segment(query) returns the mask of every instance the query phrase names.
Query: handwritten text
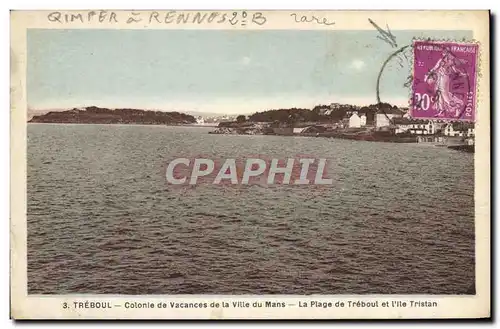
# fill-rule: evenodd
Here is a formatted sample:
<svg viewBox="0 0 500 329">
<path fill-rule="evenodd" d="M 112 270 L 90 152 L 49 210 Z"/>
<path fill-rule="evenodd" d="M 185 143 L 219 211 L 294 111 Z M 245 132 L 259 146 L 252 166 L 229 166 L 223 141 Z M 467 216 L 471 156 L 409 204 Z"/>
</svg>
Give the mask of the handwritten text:
<svg viewBox="0 0 500 329">
<path fill-rule="evenodd" d="M 132 25 L 137 24 L 156 24 L 175 24 L 179 25 L 188 24 L 228 24 L 232 26 L 262 25 L 268 21 L 263 12 L 249 12 L 245 11 L 223 12 L 171 11 L 166 12 L 148 11 L 124 12 L 118 12 L 102 10 L 97 11 L 81 12 L 61 12 L 59 11 L 51 12 L 46 16 L 49 22 L 62 24 L 81 23 L 124 23 Z"/>
<path fill-rule="evenodd" d="M 295 22 L 298 23 L 315 23 L 325 25 L 333 25 L 336 23 L 334 22 L 330 22 L 325 18 L 319 18 L 313 15 L 309 16 L 303 15 L 297 15 L 296 13 L 292 13 L 290 16 L 294 17 Z"/>
</svg>

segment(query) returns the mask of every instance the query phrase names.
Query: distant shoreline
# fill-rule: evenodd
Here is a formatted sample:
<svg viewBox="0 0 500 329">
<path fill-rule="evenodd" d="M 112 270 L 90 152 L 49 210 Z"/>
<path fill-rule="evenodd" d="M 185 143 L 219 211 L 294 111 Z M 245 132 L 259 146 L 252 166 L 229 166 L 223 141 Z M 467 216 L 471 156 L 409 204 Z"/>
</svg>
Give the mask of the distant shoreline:
<svg viewBox="0 0 500 329">
<path fill-rule="evenodd" d="M 95 122 L 97 123 L 79 122 L 35 122 L 27 121 L 27 124 L 42 125 L 112 125 L 135 126 L 146 126 L 169 127 L 185 127 L 216 128 L 217 124 L 172 124 L 140 123 L 103 123 Z"/>
<path fill-rule="evenodd" d="M 128 108 L 116 109 L 103 108 L 94 106 L 83 108 L 75 108 L 65 111 L 52 111 L 41 115 L 35 116 L 28 120 L 29 123 L 62 123 L 85 124 L 133 124 L 156 125 L 169 125 L 196 124 L 197 120 L 194 116 L 178 112 L 169 112 L 146 110 Z"/>
</svg>

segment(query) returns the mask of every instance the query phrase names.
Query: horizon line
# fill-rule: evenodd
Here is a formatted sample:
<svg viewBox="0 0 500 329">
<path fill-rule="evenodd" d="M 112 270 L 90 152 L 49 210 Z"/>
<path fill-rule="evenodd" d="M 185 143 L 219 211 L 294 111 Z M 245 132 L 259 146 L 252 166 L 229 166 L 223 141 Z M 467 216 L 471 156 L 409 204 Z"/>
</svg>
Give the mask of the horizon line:
<svg viewBox="0 0 500 329">
<path fill-rule="evenodd" d="M 312 110 L 315 106 L 328 106 L 334 104 L 347 105 L 359 107 L 366 107 L 379 104 L 375 102 L 368 104 L 364 103 L 363 105 L 343 102 L 332 102 L 328 104 L 319 103 L 311 107 L 297 106 L 273 107 L 251 111 L 239 112 L 220 112 L 209 110 L 205 111 L 196 109 L 192 110 L 186 109 L 181 110 L 177 109 L 167 109 L 160 107 L 153 107 L 149 106 L 141 107 L 132 106 L 128 107 L 124 106 L 117 106 L 89 105 L 80 106 L 60 107 L 33 107 L 27 106 L 27 111 L 37 112 L 40 111 L 65 111 L 75 109 L 80 109 L 92 107 L 106 108 L 114 110 L 119 109 L 134 109 L 148 111 L 175 112 L 184 113 L 189 112 L 202 114 L 206 113 L 210 114 L 231 115 L 252 114 L 260 112 L 275 110 L 296 108 Z M 399 104 L 394 104 L 390 102 L 379 102 L 382 103 L 386 103 L 399 108 L 404 108 L 408 107 L 408 104 L 403 105 Z"/>
</svg>

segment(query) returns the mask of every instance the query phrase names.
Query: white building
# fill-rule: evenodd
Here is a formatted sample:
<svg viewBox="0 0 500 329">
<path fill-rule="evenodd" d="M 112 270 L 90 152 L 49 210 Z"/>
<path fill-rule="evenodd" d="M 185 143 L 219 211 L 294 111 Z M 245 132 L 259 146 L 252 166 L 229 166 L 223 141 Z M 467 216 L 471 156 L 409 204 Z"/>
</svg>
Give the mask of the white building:
<svg viewBox="0 0 500 329">
<path fill-rule="evenodd" d="M 383 127 L 390 126 L 391 122 L 389 121 L 391 120 L 398 115 L 389 113 L 388 114 L 380 113 L 376 113 L 375 116 L 375 127 L 379 128 Z"/>
<path fill-rule="evenodd" d="M 197 124 L 204 124 L 205 122 L 203 117 L 200 116 L 196 118 Z"/>
<path fill-rule="evenodd" d="M 444 128 L 444 135 L 447 136 L 474 137 L 475 133 L 475 128 L 473 123 L 467 123 L 453 122 L 455 123 L 447 124 Z"/>
<path fill-rule="evenodd" d="M 458 130 L 454 130 L 453 126 L 454 125 L 450 124 L 446 126 L 444 130 L 444 135 L 447 136 L 453 136 L 451 137 L 458 136 L 463 136 L 463 131 Z"/>
<path fill-rule="evenodd" d="M 360 125 L 362 126 L 366 126 L 367 120 L 367 118 L 365 114 L 362 114 L 360 117 Z"/>
<path fill-rule="evenodd" d="M 409 133 L 419 135 L 432 135 L 436 133 L 438 125 L 434 122 L 429 120 L 417 120 L 405 118 L 394 118 L 393 122 L 395 126 L 395 133 L 398 134 L 405 133 Z"/>
<path fill-rule="evenodd" d="M 359 113 L 355 112 L 350 116 L 349 121 L 349 128 L 360 128 L 361 126 L 361 117 L 357 114 Z M 365 125 L 366 123 L 366 116 L 365 118 Z"/>
<path fill-rule="evenodd" d="M 402 117 L 404 113 L 400 110 L 396 108 L 388 108 L 386 109 L 377 111 L 374 118 L 375 122 L 375 127 L 378 128 L 390 126 L 393 119 Z"/>
</svg>

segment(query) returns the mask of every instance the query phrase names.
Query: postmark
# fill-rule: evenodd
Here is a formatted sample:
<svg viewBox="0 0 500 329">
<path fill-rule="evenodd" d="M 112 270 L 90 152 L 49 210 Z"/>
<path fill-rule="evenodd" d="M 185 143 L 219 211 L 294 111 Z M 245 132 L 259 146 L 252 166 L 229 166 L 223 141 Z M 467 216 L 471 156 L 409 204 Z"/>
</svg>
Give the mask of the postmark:
<svg viewBox="0 0 500 329">
<path fill-rule="evenodd" d="M 478 51 L 479 46 L 474 43 L 440 42 L 430 41 L 413 41 L 413 77 L 410 107 L 410 113 L 412 117 L 422 119 L 433 119 L 452 120 L 475 121 L 476 113 L 476 90 Z"/>
</svg>

